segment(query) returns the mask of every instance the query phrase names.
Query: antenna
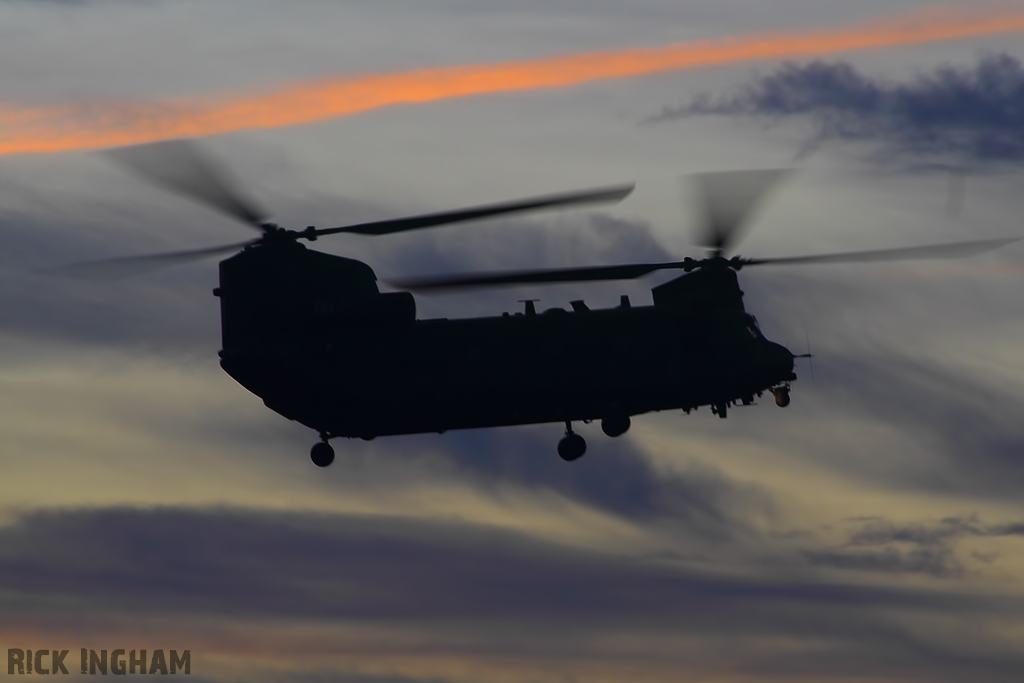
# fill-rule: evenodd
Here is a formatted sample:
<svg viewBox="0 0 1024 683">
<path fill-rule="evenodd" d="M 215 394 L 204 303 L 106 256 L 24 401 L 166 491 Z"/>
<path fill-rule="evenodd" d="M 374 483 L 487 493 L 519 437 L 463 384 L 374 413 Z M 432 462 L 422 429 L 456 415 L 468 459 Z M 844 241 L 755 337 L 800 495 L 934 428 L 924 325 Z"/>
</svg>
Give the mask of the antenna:
<svg viewBox="0 0 1024 683">
<path fill-rule="evenodd" d="M 809 361 L 809 367 L 812 375 L 812 379 L 816 379 L 816 377 L 813 362 L 813 355 L 809 338 L 809 334 L 805 325 L 805 337 L 806 351 L 804 354 L 794 355 L 793 358 L 807 358 Z"/>
</svg>

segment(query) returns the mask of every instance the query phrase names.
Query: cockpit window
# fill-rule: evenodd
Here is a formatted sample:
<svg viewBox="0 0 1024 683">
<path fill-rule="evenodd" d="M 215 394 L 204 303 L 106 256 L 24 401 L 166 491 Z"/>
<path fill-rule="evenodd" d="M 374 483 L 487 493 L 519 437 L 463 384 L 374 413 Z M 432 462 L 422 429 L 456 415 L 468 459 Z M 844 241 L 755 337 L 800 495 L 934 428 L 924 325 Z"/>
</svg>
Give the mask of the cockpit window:
<svg viewBox="0 0 1024 683">
<path fill-rule="evenodd" d="M 759 326 L 755 317 L 751 315 L 746 315 L 746 327 L 747 331 L 753 339 L 760 339 L 764 337 L 760 330 Z"/>
</svg>

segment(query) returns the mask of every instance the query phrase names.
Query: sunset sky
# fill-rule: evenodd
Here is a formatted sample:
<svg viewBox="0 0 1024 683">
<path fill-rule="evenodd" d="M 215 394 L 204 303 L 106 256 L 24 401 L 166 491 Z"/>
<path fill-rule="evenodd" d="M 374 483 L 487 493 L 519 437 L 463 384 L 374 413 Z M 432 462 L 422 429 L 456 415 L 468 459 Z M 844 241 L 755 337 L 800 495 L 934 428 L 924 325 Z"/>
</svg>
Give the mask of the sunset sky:
<svg viewBox="0 0 1024 683">
<path fill-rule="evenodd" d="M 330 226 L 626 182 L 638 187 L 623 203 L 381 237 L 341 236 L 316 242 L 317 249 L 366 260 L 382 279 L 467 271 L 612 264 L 697 256 L 680 176 L 702 171 L 796 167 L 738 251 L 768 257 L 1024 235 L 1024 3 L 796 0 L 553 0 L 510 3 L 491 0 L 0 0 L 0 453 L 0 648 L 69 649 L 68 668 L 77 677 L 78 648 L 191 650 L 195 680 L 370 683 L 633 681 L 760 682 L 1020 681 L 1024 661 L 1024 245 L 957 262 L 749 269 L 740 274 L 747 303 L 768 337 L 815 358 L 798 366 L 792 405 L 783 411 L 767 400 L 720 420 L 708 412 L 640 415 L 620 440 L 581 424 L 589 453 L 571 465 L 555 455 L 561 424 L 334 443 L 338 460 L 324 471 L 308 462 L 314 433 L 274 413 L 220 370 L 215 259 L 117 282 L 77 282 L 35 273 L 67 262 L 230 243 L 252 236 L 245 228 L 131 177 L 95 150 L 116 145 L 195 135 L 285 227 Z M 633 282 L 510 289 L 417 297 L 419 317 L 486 315 L 520 308 L 520 299 L 612 306 L 623 293 L 644 304 L 664 274 Z"/>
</svg>

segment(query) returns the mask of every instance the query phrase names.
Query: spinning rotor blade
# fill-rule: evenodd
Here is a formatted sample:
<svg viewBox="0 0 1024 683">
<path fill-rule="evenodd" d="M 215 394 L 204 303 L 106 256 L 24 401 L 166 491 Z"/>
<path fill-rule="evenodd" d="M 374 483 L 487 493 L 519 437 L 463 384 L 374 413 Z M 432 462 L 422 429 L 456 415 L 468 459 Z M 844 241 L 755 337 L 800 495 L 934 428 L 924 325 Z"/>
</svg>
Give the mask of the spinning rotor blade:
<svg viewBox="0 0 1024 683">
<path fill-rule="evenodd" d="M 76 279 L 98 281 L 113 281 L 130 277 L 140 274 L 213 256 L 237 251 L 245 247 L 258 242 L 258 239 L 245 242 L 202 249 L 90 261 L 56 267 L 37 271 L 43 274 L 54 275 Z"/>
<path fill-rule="evenodd" d="M 633 279 L 659 270 L 678 269 L 689 271 L 709 267 L 726 267 L 738 270 L 749 265 L 821 263 L 847 263 L 967 257 L 987 252 L 1018 241 L 1023 238 L 998 239 L 858 252 L 762 259 L 747 259 L 736 257 L 727 260 L 719 258 L 697 260 L 690 258 L 673 262 L 619 265 L 562 269 L 547 269 L 503 272 L 394 281 L 394 285 L 412 290 L 422 290 L 467 287 Z"/>
<path fill-rule="evenodd" d="M 634 264 L 563 269 L 546 269 L 502 272 L 472 275 L 416 279 L 390 282 L 395 286 L 416 290 L 524 284 L 534 284 L 587 281 L 634 279 L 661 269 L 686 268 L 698 263 L 690 258 L 684 261 L 646 264 Z"/>
<path fill-rule="evenodd" d="M 740 239 L 745 225 L 749 223 L 757 206 L 773 186 L 793 171 L 787 169 L 735 171 L 699 174 L 692 176 L 696 205 L 695 245 L 709 247 L 718 255 L 726 254 Z"/>
<path fill-rule="evenodd" d="M 319 229 L 310 232 L 316 236 L 344 233 L 370 235 L 383 235 L 444 225 L 493 216 L 549 208 L 603 202 L 618 202 L 632 192 L 634 184 L 610 188 L 533 198 L 518 201 L 404 218 L 379 221 L 335 228 Z"/>
<path fill-rule="evenodd" d="M 929 245 L 881 250 L 877 250 L 791 257 L 784 257 L 761 259 L 740 259 L 739 264 L 743 267 L 754 265 L 779 264 L 807 264 L 877 262 L 904 260 L 917 260 L 968 257 L 991 251 L 1018 241 L 1023 238 L 998 239 Z"/>
<path fill-rule="evenodd" d="M 105 150 L 104 154 L 126 169 L 135 173 L 153 184 L 196 201 L 265 232 L 264 222 L 268 214 L 239 191 L 229 174 L 214 161 L 202 153 L 199 147 L 185 140 L 172 140 L 162 142 Z"/>
</svg>

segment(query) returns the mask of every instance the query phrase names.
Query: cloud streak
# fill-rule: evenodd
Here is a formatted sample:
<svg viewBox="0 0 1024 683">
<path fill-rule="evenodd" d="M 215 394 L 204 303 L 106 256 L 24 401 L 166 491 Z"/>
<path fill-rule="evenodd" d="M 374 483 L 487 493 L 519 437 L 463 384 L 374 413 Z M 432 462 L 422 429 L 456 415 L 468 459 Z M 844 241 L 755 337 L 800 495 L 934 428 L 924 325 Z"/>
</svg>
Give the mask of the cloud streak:
<svg viewBox="0 0 1024 683">
<path fill-rule="evenodd" d="M 164 103 L 99 101 L 47 108 L 0 107 L 0 154 L 45 153 L 134 144 L 163 139 L 212 135 L 250 129 L 265 129 L 306 124 L 394 105 L 423 103 L 484 94 L 567 87 L 598 80 L 633 77 L 684 69 L 766 59 L 811 57 L 856 50 L 902 46 L 1024 31 L 1024 12 L 989 13 L 939 6 L 851 26 L 785 33 L 763 33 L 676 44 L 664 47 L 584 53 L 533 60 L 416 70 L 409 72 L 336 79 L 288 86 L 266 94 L 216 96 Z"/>
<path fill-rule="evenodd" d="M 847 63 L 787 64 L 775 73 L 758 78 L 732 95 L 716 98 L 703 94 L 685 106 L 666 109 L 655 121 L 699 115 L 722 115 L 760 117 L 774 120 L 800 117 L 812 119 L 816 130 L 807 146 L 808 150 L 827 141 L 876 142 L 883 144 L 883 158 L 908 163 L 952 164 L 959 167 L 995 163 L 1024 164 L 1024 66 L 1010 55 L 995 55 L 984 58 L 972 68 L 941 67 L 908 83 L 892 83 L 864 75 Z"/>
<path fill-rule="evenodd" d="M 1018 523 L 984 524 L 975 517 L 950 517 L 931 523 L 897 524 L 883 518 L 870 518 L 850 520 L 856 524 L 843 547 L 827 550 L 811 550 L 804 553 L 805 558 L 814 565 L 852 570 L 895 573 L 922 573 L 938 578 L 952 578 L 962 576 L 968 571 L 955 551 L 955 541 L 965 538 L 992 538 L 1024 535 L 1024 526 Z M 971 560 L 986 563 L 992 562 L 994 555 L 972 555 Z"/>
</svg>

